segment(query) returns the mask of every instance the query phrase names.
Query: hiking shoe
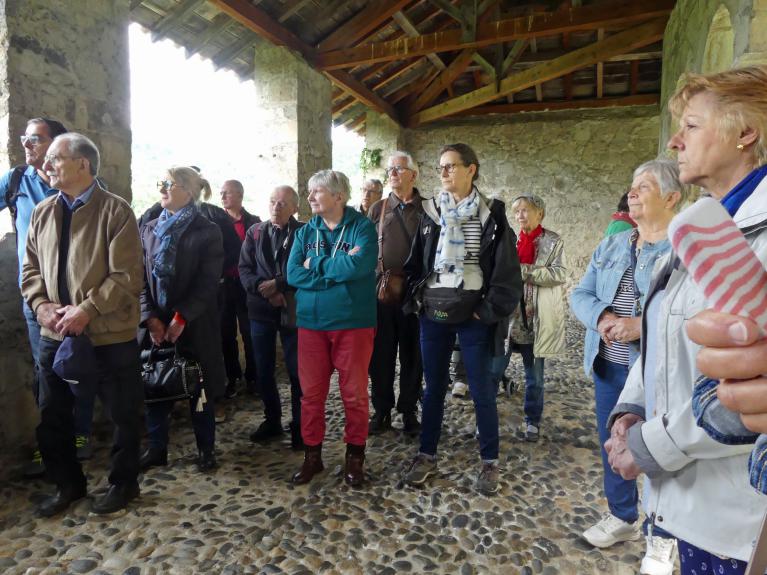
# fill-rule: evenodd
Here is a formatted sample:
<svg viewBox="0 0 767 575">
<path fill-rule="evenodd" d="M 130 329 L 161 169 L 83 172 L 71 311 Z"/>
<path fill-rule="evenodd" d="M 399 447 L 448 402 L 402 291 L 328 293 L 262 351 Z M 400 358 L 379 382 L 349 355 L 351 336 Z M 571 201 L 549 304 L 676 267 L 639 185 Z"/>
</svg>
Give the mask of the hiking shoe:
<svg viewBox="0 0 767 575">
<path fill-rule="evenodd" d="M 530 442 L 537 442 L 539 439 L 539 427 L 531 424 L 526 424 L 524 433 L 524 437 L 525 441 Z"/>
<path fill-rule="evenodd" d="M 214 415 L 215 423 L 222 423 L 227 420 L 227 416 L 225 406 L 219 403 L 217 403 L 214 408 Z"/>
<path fill-rule="evenodd" d="M 78 460 L 82 461 L 91 459 L 93 455 L 93 446 L 90 440 L 90 437 L 85 435 L 76 435 L 75 437 L 76 455 Z"/>
<path fill-rule="evenodd" d="M 24 478 L 29 479 L 38 478 L 45 475 L 45 467 L 42 458 L 41 453 L 39 449 L 36 448 L 31 459 L 25 466 L 22 473 Z"/>
<path fill-rule="evenodd" d="M 238 394 L 237 385 L 238 387 L 238 380 L 232 380 L 227 383 L 225 391 L 225 396 L 227 399 L 231 399 L 235 398 Z"/>
<path fill-rule="evenodd" d="M 384 433 L 392 428 L 391 421 L 391 415 L 389 412 L 385 413 L 380 413 L 376 412 L 372 418 L 370 419 L 368 431 L 369 435 L 378 435 Z"/>
<path fill-rule="evenodd" d="M 280 424 L 274 424 L 264 420 L 255 431 L 251 433 L 249 437 L 252 442 L 261 442 L 270 440 L 279 437 L 283 434 L 283 430 Z"/>
<path fill-rule="evenodd" d="M 421 424 L 418 419 L 416 412 L 402 413 L 403 430 L 405 434 L 412 436 L 418 435 L 421 430 Z"/>
<path fill-rule="evenodd" d="M 640 575 L 672 575 L 675 559 L 675 552 L 677 545 L 676 539 L 653 536 L 654 537 L 646 536 L 646 552 L 641 562 L 640 569 Z"/>
<path fill-rule="evenodd" d="M 451 393 L 453 397 L 460 398 L 466 397 L 468 389 L 468 385 L 462 381 L 456 380 L 453 384 Z"/>
<path fill-rule="evenodd" d="M 105 494 L 94 501 L 91 506 L 91 513 L 99 515 L 109 515 L 124 510 L 129 502 L 140 495 L 140 490 L 137 483 L 129 483 L 118 485 L 110 485 Z"/>
<path fill-rule="evenodd" d="M 582 536 L 592 545 L 599 548 L 606 548 L 620 542 L 629 541 L 633 541 L 639 539 L 640 534 L 635 523 L 628 523 L 608 513 L 595 525 L 583 532 Z"/>
<path fill-rule="evenodd" d="M 437 471 L 437 462 L 435 457 L 431 457 L 422 453 L 418 453 L 414 458 L 403 476 L 403 481 L 412 486 L 420 486 L 424 484 L 429 477 Z"/>
<path fill-rule="evenodd" d="M 489 496 L 494 495 L 498 490 L 498 485 L 499 473 L 498 464 L 494 462 L 483 462 L 480 472 L 475 483 L 476 490 L 482 494 Z"/>
</svg>

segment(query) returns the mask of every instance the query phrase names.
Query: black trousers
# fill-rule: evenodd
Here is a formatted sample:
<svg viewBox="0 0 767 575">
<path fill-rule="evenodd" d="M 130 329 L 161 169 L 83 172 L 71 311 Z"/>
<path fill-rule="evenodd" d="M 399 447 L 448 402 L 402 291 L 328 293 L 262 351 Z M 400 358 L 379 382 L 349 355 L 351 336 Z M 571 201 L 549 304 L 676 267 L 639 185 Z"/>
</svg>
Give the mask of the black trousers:
<svg viewBox="0 0 767 575">
<path fill-rule="evenodd" d="M 396 402 L 397 411 L 401 413 L 416 412 L 417 403 L 422 393 L 422 379 L 423 373 L 420 349 L 418 317 L 414 314 L 405 315 L 398 306 L 383 305 L 379 301 L 377 310 L 378 320 L 373 352 L 369 368 L 372 387 L 372 404 L 377 413 L 389 413 L 395 406 L 394 382 L 397 356 L 398 350 L 400 363 L 399 396 Z"/>
<path fill-rule="evenodd" d="M 244 375 L 247 382 L 252 382 L 256 380 L 256 372 L 246 300 L 246 293 L 239 278 L 225 277 L 221 290 L 220 309 L 220 318 L 222 346 L 226 375 L 229 382 L 233 382 L 243 376 L 239 358 L 239 348 L 237 340 L 238 326 L 243 342 L 246 366 Z"/>
<path fill-rule="evenodd" d="M 136 483 L 139 470 L 139 453 L 142 430 L 141 417 L 143 406 L 143 388 L 140 372 L 139 350 L 136 340 L 128 342 L 94 347 L 100 375 L 96 390 L 114 426 L 109 483 L 115 485 Z M 54 373 L 52 367 L 60 342 L 41 336 L 40 343 L 40 423 L 37 428 L 37 437 L 45 468 L 53 482 L 60 488 L 85 485 L 86 480 L 76 454 L 73 410 L 75 399 L 69 384 Z"/>
</svg>

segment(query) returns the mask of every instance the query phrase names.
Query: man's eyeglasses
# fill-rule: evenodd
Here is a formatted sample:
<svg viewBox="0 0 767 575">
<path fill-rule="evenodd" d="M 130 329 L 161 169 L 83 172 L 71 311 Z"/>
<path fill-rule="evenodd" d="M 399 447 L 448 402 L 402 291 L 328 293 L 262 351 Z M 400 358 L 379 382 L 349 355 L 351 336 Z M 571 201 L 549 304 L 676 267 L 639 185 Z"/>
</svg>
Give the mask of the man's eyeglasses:
<svg viewBox="0 0 767 575">
<path fill-rule="evenodd" d="M 20 139 L 22 146 L 28 144 L 31 146 L 36 146 L 44 142 L 47 138 L 46 137 L 34 134 L 29 136 L 25 135 L 21 135 Z"/>
<path fill-rule="evenodd" d="M 466 164 L 445 164 L 443 165 L 439 165 L 435 167 L 436 172 L 441 175 L 445 170 L 449 174 L 453 174 L 457 166 Z"/>
<path fill-rule="evenodd" d="M 68 156 L 50 155 L 46 155 L 44 158 L 45 163 L 58 164 L 62 161 L 66 159 L 74 159 L 76 156 Z"/>
<path fill-rule="evenodd" d="M 157 182 L 157 188 L 160 189 L 170 190 L 175 184 L 176 183 L 169 180 L 163 180 Z"/>
<path fill-rule="evenodd" d="M 412 171 L 411 168 L 407 167 L 399 166 L 392 166 L 387 168 L 386 167 L 385 173 L 389 176 L 396 172 L 400 176 L 404 171 L 408 170 Z"/>
</svg>

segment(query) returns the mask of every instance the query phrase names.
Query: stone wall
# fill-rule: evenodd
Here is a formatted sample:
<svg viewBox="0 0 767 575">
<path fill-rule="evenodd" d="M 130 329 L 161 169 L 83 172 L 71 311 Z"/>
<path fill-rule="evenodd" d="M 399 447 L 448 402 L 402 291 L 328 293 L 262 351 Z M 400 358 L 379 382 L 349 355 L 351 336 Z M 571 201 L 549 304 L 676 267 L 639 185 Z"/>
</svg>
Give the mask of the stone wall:
<svg viewBox="0 0 767 575">
<path fill-rule="evenodd" d="M 371 110 L 366 113 L 366 147 L 372 150 L 377 149 L 381 149 L 382 159 L 380 166 L 371 170 L 366 174 L 366 178 L 376 178 L 382 181 L 386 181 L 385 174 L 385 170 L 387 166 L 388 157 L 394 152 L 402 149 L 404 144 L 402 128 L 386 115 Z"/>
<path fill-rule="evenodd" d="M 406 149 L 415 155 L 421 169 L 418 186 L 424 195 L 431 196 L 440 184 L 434 168 L 438 162 L 438 150 L 443 144 L 460 141 L 471 145 L 477 153 L 481 164 L 478 186 L 481 191 L 507 202 L 507 214 L 515 227 L 508 204 L 515 195 L 531 191 L 542 196 L 547 204 L 545 226 L 562 234 L 571 271 L 570 280 L 576 282 L 585 268 L 593 250 L 600 240 L 620 196 L 630 183 L 633 169 L 642 162 L 655 157 L 659 132 L 658 110 L 654 106 L 603 110 L 585 110 L 474 118 L 423 126 L 405 133 Z"/>
</svg>

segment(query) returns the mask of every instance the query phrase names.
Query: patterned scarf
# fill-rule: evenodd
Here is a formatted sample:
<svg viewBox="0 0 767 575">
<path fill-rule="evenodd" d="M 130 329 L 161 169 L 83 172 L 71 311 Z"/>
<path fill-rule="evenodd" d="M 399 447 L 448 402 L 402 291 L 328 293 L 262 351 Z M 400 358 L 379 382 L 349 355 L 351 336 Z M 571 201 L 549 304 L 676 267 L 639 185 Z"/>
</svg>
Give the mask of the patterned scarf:
<svg viewBox="0 0 767 575">
<path fill-rule="evenodd" d="M 198 208 L 194 203 L 190 203 L 173 214 L 164 209 L 153 232 L 156 237 L 160 239 L 160 246 L 153 258 L 153 275 L 158 281 L 158 304 L 159 308 L 165 308 L 167 301 L 167 295 L 176 273 L 176 255 L 180 237 L 186 230 L 198 213 Z"/>
<path fill-rule="evenodd" d="M 521 229 L 517 243 L 517 249 L 519 260 L 521 264 L 534 264 L 536 255 L 536 240 L 543 232 L 543 227 L 539 224 L 535 229 L 528 233 Z"/>
<path fill-rule="evenodd" d="M 462 273 L 465 254 L 465 239 L 461 224 L 478 215 L 480 197 L 475 187 L 468 196 L 456 204 L 453 194 L 444 190 L 440 192 L 439 200 L 440 212 L 440 222 L 441 230 L 436 252 L 434 271 L 438 273 Z"/>
</svg>

